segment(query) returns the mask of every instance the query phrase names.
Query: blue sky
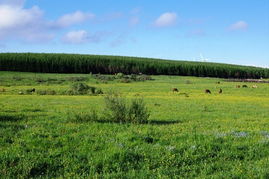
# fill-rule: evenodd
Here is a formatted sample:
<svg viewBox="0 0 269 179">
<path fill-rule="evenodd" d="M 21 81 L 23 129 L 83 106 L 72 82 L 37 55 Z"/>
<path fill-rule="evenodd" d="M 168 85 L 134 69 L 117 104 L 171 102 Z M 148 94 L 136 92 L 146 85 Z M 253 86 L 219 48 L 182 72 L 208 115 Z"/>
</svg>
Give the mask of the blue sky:
<svg viewBox="0 0 269 179">
<path fill-rule="evenodd" d="M 220 0 L 216 1 L 210 0 L 168 0 L 164 1 L 148 0 L 69 0 L 62 1 L 50 0 L 0 0 L 0 52 L 40 52 L 93 54 L 149 57 L 179 60 L 205 61 L 269 67 L 269 0 Z"/>
</svg>

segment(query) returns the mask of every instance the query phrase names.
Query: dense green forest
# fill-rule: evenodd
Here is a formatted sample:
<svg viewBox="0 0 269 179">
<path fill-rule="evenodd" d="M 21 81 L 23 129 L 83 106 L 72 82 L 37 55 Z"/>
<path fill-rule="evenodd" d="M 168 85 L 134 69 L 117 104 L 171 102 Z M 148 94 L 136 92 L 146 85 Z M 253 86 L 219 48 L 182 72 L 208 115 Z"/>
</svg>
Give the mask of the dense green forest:
<svg viewBox="0 0 269 179">
<path fill-rule="evenodd" d="M 136 74 L 141 73 L 151 75 L 175 75 L 188 76 L 209 77 L 232 78 L 269 78 L 269 69 L 254 67 L 225 64 L 201 62 L 177 61 L 134 57 L 112 56 L 90 55 L 68 54 L 59 54 L 37 53 L 0 53 L 0 70 L 5 71 L 39 72 L 50 73 L 90 73 L 113 74 L 120 72 L 126 74 Z"/>
</svg>

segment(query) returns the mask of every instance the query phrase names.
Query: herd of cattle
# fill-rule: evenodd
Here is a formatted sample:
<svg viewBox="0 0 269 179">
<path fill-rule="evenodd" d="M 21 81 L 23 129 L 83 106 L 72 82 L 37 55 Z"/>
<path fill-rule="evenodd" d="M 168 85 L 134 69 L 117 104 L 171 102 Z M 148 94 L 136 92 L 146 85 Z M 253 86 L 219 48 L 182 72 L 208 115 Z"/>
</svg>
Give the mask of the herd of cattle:
<svg viewBox="0 0 269 179">
<path fill-rule="evenodd" d="M 211 91 L 208 89 L 206 89 L 203 91 L 207 94 L 211 94 Z M 178 92 L 180 91 L 176 88 L 172 88 L 172 92 Z M 224 93 L 222 92 L 224 91 L 220 88 L 218 92 L 220 94 Z M 248 86 L 246 85 L 242 85 L 242 88 L 248 88 Z M 252 88 L 258 88 L 258 86 L 256 85 L 252 85 Z M 241 85 L 236 85 L 236 88 L 241 88 Z M 220 84 L 220 82 L 216 82 L 216 84 Z"/>
<path fill-rule="evenodd" d="M 244 88 L 248 88 L 248 86 L 244 84 L 245 85 L 240 86 L 242 85 L 237 85 L 234 87 L 238 88 L 242 88 L 240 87 Z M 31 88 L 33 89 L 28 89 L 27 92 L 32 93 L 36 91 L 35 88 Z M 211 90 L 207 89 L 206 89 L 203 91 L 207 94 L 211 94 Z M 172 88 L 172 92 L 179 92 L 178 88 Z M 6 92 L 6 89 L 2 88 L 0 88 L 0 92 Z M 220 88 L 218 92 L 220 94 L 224 93 L 222 92 L 224 91 Z M 258 88 L 258 86 L 256 85 L 252 85 L 252 88 Z M 220 82 L 216 82 L 216 84 L 220 84 Z M 19 94 L 23 94 L 20 90 Z"/>
</svg>

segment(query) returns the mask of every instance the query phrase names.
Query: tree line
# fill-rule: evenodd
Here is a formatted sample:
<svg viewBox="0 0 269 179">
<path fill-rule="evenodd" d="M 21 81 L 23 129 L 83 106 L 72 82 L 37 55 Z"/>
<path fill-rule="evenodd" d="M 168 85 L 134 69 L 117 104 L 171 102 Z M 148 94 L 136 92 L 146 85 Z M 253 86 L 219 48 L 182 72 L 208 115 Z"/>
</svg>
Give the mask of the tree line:
<svg viewBox="0 0 269 179">
<path fill-rule="evenodd" d="M 269 69 L 247 66 L 234 65 L 217 63 L 199 62 L 179 61 L 132 57 L 116 56 L 91 55 L 69 54 L 34 53 L 33 53 L 0 53 L 0 70 L 5 71 L 39 72 L 44 73 L 90 73 L 113 74 L 117 73 L 132 74 L 137 74 L 141 73 L 151 75 L 176 75 L 187 76 L 208 77 L 231 78 L 243 78 L 241 79 L 250 78 L 269 78 Z"/>
</svg>

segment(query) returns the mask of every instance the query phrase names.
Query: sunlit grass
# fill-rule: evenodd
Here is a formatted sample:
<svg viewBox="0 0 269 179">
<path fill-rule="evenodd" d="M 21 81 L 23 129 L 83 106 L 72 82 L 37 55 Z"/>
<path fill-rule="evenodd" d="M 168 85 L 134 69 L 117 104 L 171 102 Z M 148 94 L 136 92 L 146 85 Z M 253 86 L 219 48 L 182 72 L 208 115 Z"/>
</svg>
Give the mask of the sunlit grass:
<svg viewBox="0 0 269 179">
<path fill-rule="evenodd" d="M 222 79 L 169 76 L 153 76 L 153 81 L 122 83 L 110 81 L 106 84 L 98 82 L 89 75 L 69 74 L 44 74 L 0 72 L 0 89 L 5 88 L 6 92 L 0 92 L 0 177 L 5 178 L 53 177 L 74 178 L 78 177 L 131 178 L 190 178 L 194 177 L 205 178 L 267 178 L 269 174 L 269 84 L 259 84 L 257 89 L 247 88 L 236 89 L 235 85 L 243 83 L 226 82 Z M 97 111 L 100 116 L 104 115 L 105 106 L 104 95 L 86 95 L 72 96 L 59 94 L 69 88 L 72 82 L 66 81 L 61 84 L 38 84 L 32 80 L 35 76 L 55 78 L 64 78 L 72 76 L 79 76 L 88 77 L 86 84 L 100 88 L 106 93 L 112 90 L 120 93 L 129 100 L 139 97 L 143 98 L 150 112 L 150 124 L 124 124 L 94 121 L 76 122 L 67 119 L 70 112 L 88 112 L 93 109 Z M 34 88 L 43 90 L 52 89 L 56 91 L 57 95 L 19 95 L 18 91 Z M 12 80 L 12 76 L 21 76 L 25 80 L 18 81 Z M 171 88 L 178 88 L 180 93 L 172 93 Z M 210 89 L 212 94 L 205 94 L 204 89 Z M 223 94 L 218 94 L 219 87 L 223 89 Z M 253 83 L 246 83 L 251 87 Z M 215 84 L 218 80 L 221 84 Z M 188 97 L 182 94 L 187 93 Z"/>
</svg>

